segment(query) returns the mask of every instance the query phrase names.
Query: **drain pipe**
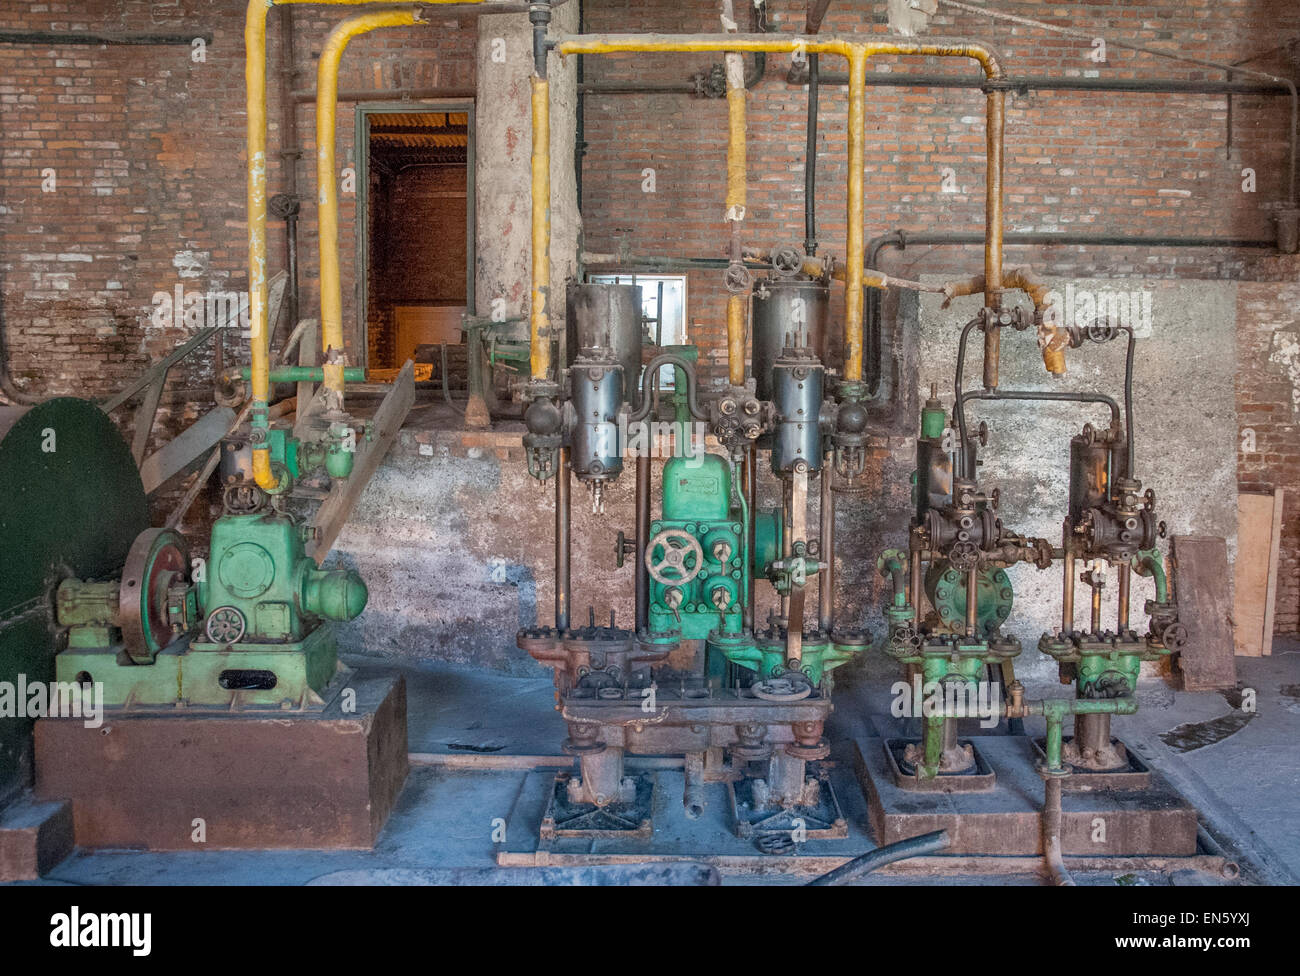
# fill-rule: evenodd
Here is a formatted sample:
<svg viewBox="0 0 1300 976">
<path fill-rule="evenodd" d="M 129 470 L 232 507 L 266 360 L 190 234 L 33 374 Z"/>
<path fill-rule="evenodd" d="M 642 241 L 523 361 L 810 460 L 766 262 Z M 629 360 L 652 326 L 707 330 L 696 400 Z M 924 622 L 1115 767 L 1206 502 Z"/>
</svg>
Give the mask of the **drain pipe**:
<svg viewBox="0 0 1300 976">
<path fill-rule="evenodd" d="M 939 830 L 878 848 L 851 860 L 837 868 L 808 882 L 806 886 L 838 886 L 848 884 L 883 866 L 914 857 L 936 853 L 950 847 L 951 839 L 947 830 Z"/>
<path fill-rule="evenodd" d="M 1043 773 L 1045 796 L 1044 805 L 1041 816 L 1041 838 L 1046 866 L 1053 883 L 1058 886 L 1074 886 L 1075 882 L 1066 867 L 1063 860 L 1060 835 L 1062 815 L 1061 803 L 1062 787 L 1062 777 L 1044 769 Z"/>
</svg>

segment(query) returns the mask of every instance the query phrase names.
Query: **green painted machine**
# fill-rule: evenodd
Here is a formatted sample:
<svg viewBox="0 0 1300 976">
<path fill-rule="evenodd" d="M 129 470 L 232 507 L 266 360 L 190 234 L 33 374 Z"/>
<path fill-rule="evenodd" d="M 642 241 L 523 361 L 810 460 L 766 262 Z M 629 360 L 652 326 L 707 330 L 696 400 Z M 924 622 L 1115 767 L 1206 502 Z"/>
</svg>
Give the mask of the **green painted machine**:
<svg viewBox="0 0 1300 976">
<path fill-rule="evenodd" d="M 351 570 L 320 570 L 304 551 L 309 528 L 291 515 L 274 510 L 221 517 L 213 526 L 208 559 L 190 562 L 186 540 L 173 530 L 147 529 L 134 543 L 119 578 L 102 581 L 66 579 L 57 588 L 57 624 L 68 629 L 68 648 L 56 658 L 57 680 L 79 684 L 101 683 L 105 703 L 114 706 L 272 706 L 303 709 L 323 705 L 340 672 L 335 639 L 327 622 L 354 619 L 364 608 L 367 596 L 364 581 Z"/>
</svg>

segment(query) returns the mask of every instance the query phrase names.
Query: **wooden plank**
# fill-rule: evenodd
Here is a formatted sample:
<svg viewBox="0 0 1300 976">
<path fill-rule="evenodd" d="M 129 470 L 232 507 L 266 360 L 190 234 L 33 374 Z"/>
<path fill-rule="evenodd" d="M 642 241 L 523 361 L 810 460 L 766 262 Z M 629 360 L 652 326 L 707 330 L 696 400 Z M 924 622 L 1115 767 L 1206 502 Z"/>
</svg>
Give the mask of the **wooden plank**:
<svg viewBox="0 0 1300 976">
<path fill-rule="evenodd" d="M 1179 620 L 1188 631 L 1188 642 L 1178 656 L 1178 674 L 1186 691 L 1236 688 L 1236 679 L 1232 617 L 1225 583 L 1229 576 L 1226 541 L 1220 537 L 1196 536 L 1175 536 L 1172 541 L 1172 576 L 1173 592 L 1179 608 Z"/>
<path fill-rule="evenodd" d="M 1272 495 L 1242 493 L 1238 495 L 1238 541 L 1235 578 L 1235 608 L 1234 613 L 1236 654 L 1244 656 L 1261 656 L 1263 652 L 1264 622 L 1269 580 L 1269 555 L 1271 546 L 1274 500 Z"/>
<path fill-rule="evenodd" d="M 175 476 L 188 469 L 217 444 L 232 427 L 235 419 L 235 412 L 227 407 L 217 407 L 196 421 L 140 464 L 140 473 L 146 494 L 152 494 Z"/>
<path fill-rule="evenodd" d="M 1283 511 L 1285 494 L 1282 488 L 1275 488 L 1273 499 L 1273 518 L 1272 518 L 1262 635 L 1262 654 L 1266 656 L 1271 655 L 1273 639 L 1276 601 L 1276 590 L 1280 557 L 1280 547 Z"/>
<path fill-rule="evenodd" d="M 320 331 L 318 320 L 309 320 L 298 343 L 298 364 L 302 366 L 319 366 L 319 354 Z M 301 439 L 307 434 L 307 420 L 311 412 L 312 402 L 316 389 L 316 384 L 309 382 L 299 382 L 297 386 L 296 393 L 297 407 L 295 417 L 294 434 Z"/>
<path fill-rule="evenodd" d="M 352 473 L 346 480 L 334 482 L 329 496 L 316 512 L 311 524 L 318 530 L 313 541 L 307 544 L 307 554 L 321 565 L 350 514 L 352 509 L 396 437 L 414 402 L 414 364 L 407 360 L 391 390 L 379 407 L 372 422 L 374 431 L 373 441 L 359 440 Z"/>
<path fill-rule="evenodd" d="M 160 400 L 169 370 L 164 369 L 159 374 L 153 384 L 149 387 L 135 413 L 132 447 L 132 454 L 138 466 L 142 465 Z"/>
</svg>

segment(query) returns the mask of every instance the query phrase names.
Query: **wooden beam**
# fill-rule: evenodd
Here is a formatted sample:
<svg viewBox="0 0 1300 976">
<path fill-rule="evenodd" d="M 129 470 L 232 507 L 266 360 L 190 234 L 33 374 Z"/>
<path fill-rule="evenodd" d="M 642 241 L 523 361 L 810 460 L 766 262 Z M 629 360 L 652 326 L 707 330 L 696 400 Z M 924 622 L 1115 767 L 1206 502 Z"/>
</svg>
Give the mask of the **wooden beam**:
<svg viewBox="0 0 1300 976">
<path fill-rule="evenodd" d="M 146 494 L 152 494 L 177 475 L 188 469 L 216 445 L 230 431 L 235 419 L 236 413 L 228 407 L 217 407 L 193 423 L 172 440 L 156 451 L 140 464 L 140 472 Z"/>
</svg>

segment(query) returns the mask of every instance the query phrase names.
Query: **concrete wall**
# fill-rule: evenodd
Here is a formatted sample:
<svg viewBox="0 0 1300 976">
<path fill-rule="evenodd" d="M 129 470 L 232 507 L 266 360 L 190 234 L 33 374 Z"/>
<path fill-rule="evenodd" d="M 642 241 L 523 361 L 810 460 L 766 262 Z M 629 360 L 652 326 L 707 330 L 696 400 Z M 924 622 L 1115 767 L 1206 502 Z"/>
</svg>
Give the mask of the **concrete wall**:
<svg viewBox="0 0 1300 976">
<path fill-rule="evenodd" d="M 1156 494 L 1158 516 L 1167 523 L 1169 534 L 1220 535 L 1228 540 L 1230 560 L 1235 555 L 1237 438 L 1234 395 L 1236 308 L 1235 285 L 1211 282 L 1123 279 L 1047 279 L 1060 294 L 1149 293 L 1151 321 L 1140 325 L 1135 354 L 1135 476 Z M 1009 530 L 1058 542 L 1068 502 L 1069 440 L 1086 423 L 1106 427 L 1109 413 L 1103 405 L 972 402 L 967 407 L 967 424 L 972 433 L 983 419 L 989 427 L 989 445 L 982 451 L 978 479 L 984 489 L 1000 488 L 1000 515 Z M 1033 332 L 1004 331 L 1000 390 L 1074 390 L 1106 393 L 1123 406 L 1124 339 L 1100 345 L 1089 342 L 1067 353 L 1068 375 L 1057 381 L 1044 371 Z M 950 408 L 959 332 L 982 305 L 979 296 L 956 300 L 948 310 L 940 310 L 942 295 L 925 294 L 920 301 L 918 396 L 928 396 L 930 383 L 938 383 L 940 396 Z M 1016 595 L 1009 630 L 1025 643 L 1024 664 L 1041 656 L 1033 649 L 1041 632 L 1059 629 L 1062 576 L 1059 565 L 1048 572 L 1024 564 L 1008 570 Z M 982 348 L 980 332 L 973 332 L 965 373 L 967 390 L 980 387 Z M 1152 580 L 1133 578 L 1134 623 L 1144 625 L 1143 602 L 1154 595 Z M 1117 586 L 1113 573 L 1103 596 L 1103 626 L 1114 630 Z M 1075 603 L 1081 627 L 1087 621 L 1087 588 L 1079 585 Z M 906 453 L 897 460 L 906 469 L 913 458 Z"/>
</svg>

